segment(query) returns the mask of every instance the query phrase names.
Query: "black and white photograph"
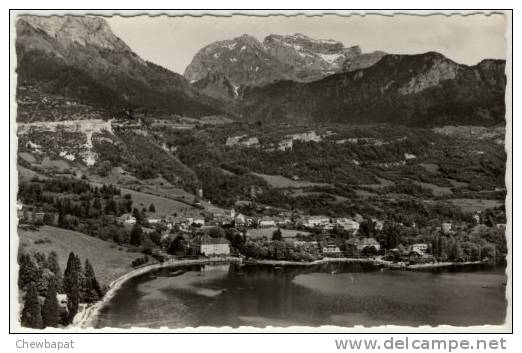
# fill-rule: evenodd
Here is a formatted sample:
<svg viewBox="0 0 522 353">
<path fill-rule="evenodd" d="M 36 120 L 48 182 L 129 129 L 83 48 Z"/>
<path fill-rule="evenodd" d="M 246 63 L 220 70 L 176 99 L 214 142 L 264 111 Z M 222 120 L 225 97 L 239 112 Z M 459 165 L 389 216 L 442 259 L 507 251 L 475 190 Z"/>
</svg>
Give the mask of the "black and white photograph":
<svg viewBox="0 0 522 353">
<path fill-rule="evenodd" d="M 15 332 L 146 332 L 219 329 L 223 332 L 285 332 L 324 328 L 354 330 L 397 328 L 444 328 L 444 332 L 512 331 L 512 262 L 511 109 L 509 60 L 511 15 L 510 11 L 434 12 L 325 11 L 309 15 L 299 11 L 168 12 L 48 11 L 18 11 L 11 20 L 11 153 L 13 157 L 10 247 L 10 329 Z"/>
</svg>

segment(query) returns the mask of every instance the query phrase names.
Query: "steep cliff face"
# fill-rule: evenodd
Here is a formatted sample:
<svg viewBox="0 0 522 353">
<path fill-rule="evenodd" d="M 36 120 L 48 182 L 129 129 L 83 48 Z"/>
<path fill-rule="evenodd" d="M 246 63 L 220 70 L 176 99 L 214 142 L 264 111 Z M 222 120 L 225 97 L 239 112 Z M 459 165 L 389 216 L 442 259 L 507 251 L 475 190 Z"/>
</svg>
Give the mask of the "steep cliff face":
<svg viewBox="0 0 522 353">
<path fill-rule="evenodd" d="M 263 42 L 266 51 L 280 61 L 291 66 L 300 80 L 305 81 L 312 81 L 340 71 L 344 62 L 361 55 L 361 50 L 357 45 L 346 49 L 341 42 L 330 40 L 319 40 L 313 39 L 302 34 L 296 34 L 290 36 L 270 35 L 265 38 Z"/>
<path fill-rule="evenodd" d="M 419 126 L 431 126 L 449 124 L 491 125 L 504 122 L 505 105 L 504 98 L 506 79 L 504 72 L 505 62 L 500 60 L 489 60 L 472 67 L 458 64 L 437 53 L 432 52 L 418 55 L 386 55 L 374 65 L 367 68 L 345 73 L 335 74 L 318 81 L 308 83 L 284 82 L 246 90 L 243 95 L 242 108 L 242 115 L 245 119 L 274 121 L 363 123 L 388 122 Z"/>
<path fill-rule="evenodd" d="M 220 73 L 216 72 L 209 72 L 206 77 L 200 80 L 193 83 L 193 86 L 208 96 L 218 99 L 226 101 L 232 100 L 238 97 L 240 92 L 240 86 L 233 85 L 226 76 Z"/>
<path fill-rule="evenodd" d="M 294 79 L 295 77 L 290 66 L 281 62 L 266 52 L 263 46 L 255 37 L 244 35 L 235 39 L 216 42 L 209 45 L 200 50 L 194 57 L 192 61 L 186 69 L 184 75 L 190 82 L 195 82 L 203 79 L 210 74 L 217 74 L 224 75 L 231 84 L 235 86 L 248 85 L 261 85 L 269 83 L 282 79 Z"/>
<path fill-rule="evenodd" d="M 179 114 L 193 116 L 209 115 L 222 112 L 222 103 L 205 96 L 192 87 L 185 78 L 156 65 L 145 61 L 136 54 L 120 39 L 113 34 L 105 20 L 99 17 L 54 16 L 48 17 L 22 16 L 16 21 L 17 37 L 16 42 L 18 85 L 18 99 L 25 100 L 24 93 L 30 91 L 41 97 L 53 100 L 64 97 L 78 105 L 82 104 L 95 107 L 110 112 L 131 109 Z M 45 115 L 45 109 L 40 109 L 37 113 L 41 119 L 55 119 Z M 23 117 L 25 105 L 21 105 L 19 115 Z M 23 89 L 30 86 L 29 90 Z"/>
<path fill-rule="evenodd" d="M 318 40 L 299 34 L 284 36 L 272 34 L 266 37 L 262 43 L 252 36 L 245 35 L 230 40 L 226 40 L 213 43 L 201 49 L 194 57 L 192 61 L 185 70 L 184 76 L 193 83 L 204 79 L 209 75 L 218 74 L 223 76 L 235 87 L 260 86 L 282 80 L 290 80 L 302 82 L 308 82 L 320 79 L 332 74 L 343 71 L 345 62 L 355 60 L 361 55 L 361 49 L 357 46 L 347 48 L 340 42 L 332 40 Z M 367 67 L 374 63 L 373 56 L 358 63 L 359 67 Z M 215 96 L 228 96 L 227 92 L 218 93 L 215 89 Z"/>
<path fill-rule="evenodd" d="M 64 48 L 68 48 L 72 45 L 76 44 L 84 47 L 90 46 L 117 51 L 131 51 L 131 49 L 120 39 L 113 34 L 107 23 L 103 18 L 99 17 L 69 16 L 53 16 L 49 17 L 27 16 L 23 16 L 19 20 L 31 26 L 34 29 L 54 39 L 56 43 Z M 38 42 L 27 43 L 34 48 L 45 48 L 45 46 L 39 46 L 45 42 Z"/>
</svg>

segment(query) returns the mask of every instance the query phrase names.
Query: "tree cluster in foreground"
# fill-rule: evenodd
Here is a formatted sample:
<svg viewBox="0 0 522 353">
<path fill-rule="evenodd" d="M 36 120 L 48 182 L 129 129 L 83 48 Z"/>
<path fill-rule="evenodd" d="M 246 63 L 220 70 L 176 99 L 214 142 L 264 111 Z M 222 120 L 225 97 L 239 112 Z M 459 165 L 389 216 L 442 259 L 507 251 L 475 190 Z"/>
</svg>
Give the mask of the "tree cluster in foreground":
<svg viewBox="0 0 522 353">
<path fill-rule="evenodd" d="M 98 281 L 91 263 L 86 259 L 83 266 L 78 256 L 71 251 L 65 270 L 62 275 L 56 252 L 52 251 L 46 256 L 39 252 L 33 254 L 21 253 L 18 260 L 19 266 L 18 286 L 23 296 L 23 306 L 20 319 L 22 327 L 41 329 L 47 327 L 65 326 L 71 323 L 79 308 L 79 303 L 92 303 L 97 301 L 104 295 L 103 290 Z M 66 306 L 58 302 L 58 293 L 66 295 Z"/>
</svg>

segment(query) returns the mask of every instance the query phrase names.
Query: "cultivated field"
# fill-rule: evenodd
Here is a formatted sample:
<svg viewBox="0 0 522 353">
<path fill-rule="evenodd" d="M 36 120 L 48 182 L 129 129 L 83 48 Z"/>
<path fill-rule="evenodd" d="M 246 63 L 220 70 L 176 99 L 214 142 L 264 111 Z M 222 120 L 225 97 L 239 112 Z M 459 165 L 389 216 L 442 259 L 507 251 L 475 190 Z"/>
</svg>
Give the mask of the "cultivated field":
<svg viewBox="0 0 522 353">
<path fill-rule="evenodd" d="M 383 178 L 376 176 L 375 175 L 376 179 L 380 182 L 377 184 L 362 184 L 362 186 L 368 187 L 376 189 L 382 188 L 395 185 L 395 184 L 393 181 Z"/>
<path fill-rule="evenodd" d="M 420 163 L 419 165 L 425 168 L 428 172 L 433 173 L 433 174 L 438 173 L 439 169 L 440 169 L 439 165 L 432 163 Z"/>
<path fill-rule="evenodd" d="M 449 201 L 453 204 L 461 208 L 466 212 L 476 212 L 485 210 L 485 209 L 497 207 L 502 205 L 505 203 L 501 200 L 479 199 L 453 199 Z"/>
<path fill-rule="evenodd" d="M 124 188 L 120 189 L 122 194 L 131 194 L 133 202 L 133 206 L 135 207 L 139 206 L 148 208 L 151 203 L 154 204 L 156 210 L 155 215 L 158 216 L 170 215 L 174 213 L 179 214 L 185 212 L 194 211 L 195 208 L 185 203 L 164 197 L 149 194 Z"/>
<path fill-rule="evenodd" d="M 440 186 L 430 183 L 415 181 L 413 182 L 418 185 L 427 189 L 430 189 L 435 196 L 442 196 L 449 195 L 453 194 L 453 193 L 450 187 L 444 187 Z"/>
<path fill-rule="evenodd" d="M 251 173 L 264 179 L 271 187 L 276 188 L 301 188 L 317 186 L 326 187 L 330 187 L 331 185 L 327 183 L 318 183 L 306 181 L 294 180 L 285 177 L 280 175 L 271 175 L 256 173 Z"/>
<path fill-rule="evenodd" d="M 324 194 L 329 195 L 335 198 L 335 202 L 343 202 L 348 200 L 349 199 L 345 197 L 340 195 L 329 193 L 322 192 L 306 191 L 306 189 L 294 189 L 296 190 L 292 190 L 292 196 L 318 196 Z"/>
</svg>

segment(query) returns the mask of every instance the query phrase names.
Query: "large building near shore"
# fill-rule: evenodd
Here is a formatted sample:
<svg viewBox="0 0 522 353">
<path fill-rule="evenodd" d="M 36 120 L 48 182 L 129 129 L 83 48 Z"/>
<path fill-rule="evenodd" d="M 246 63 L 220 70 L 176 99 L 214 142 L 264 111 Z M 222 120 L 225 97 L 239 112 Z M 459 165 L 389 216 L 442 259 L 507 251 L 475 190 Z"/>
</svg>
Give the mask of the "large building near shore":
<svg viewBox="0 0 522 353">
<path fill-rule="evenodd" d="M 224 238 L 212 238 L 207 236 L 201 240 L 200 249 L 201 254 L 207 256 L 228 256 L 230 253 L 230 246 L 228 241 Z"/>
</svg>

